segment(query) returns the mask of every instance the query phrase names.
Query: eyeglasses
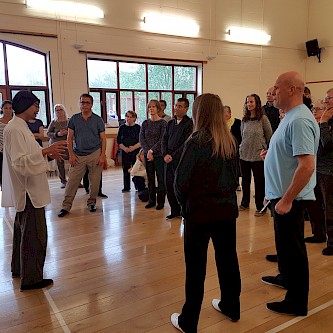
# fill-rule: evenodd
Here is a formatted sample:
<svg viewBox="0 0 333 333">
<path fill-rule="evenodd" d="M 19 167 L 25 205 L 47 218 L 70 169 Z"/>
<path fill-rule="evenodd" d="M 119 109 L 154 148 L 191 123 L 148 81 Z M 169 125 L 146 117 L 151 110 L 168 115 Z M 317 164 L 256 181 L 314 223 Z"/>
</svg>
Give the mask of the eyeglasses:
<svg viewBox="0 0 333 333">
<path fill-rule="evenodd" d="M 80 104 L 83 105 L 90 105 L 91 103 L 92 102 L 84 101 L 80 101 Z"/>
<path fill-rule="evenodd" d="M 312 107 L 311 111 L 322 111 L 326 109 L 323 107 Z"/>
<path fill-rule="evenodd" d="M 333 96 L 326 96 L 325 99 L 329 99 L 328 100 L 332 98 L 333 98 Z"/>
</svg>

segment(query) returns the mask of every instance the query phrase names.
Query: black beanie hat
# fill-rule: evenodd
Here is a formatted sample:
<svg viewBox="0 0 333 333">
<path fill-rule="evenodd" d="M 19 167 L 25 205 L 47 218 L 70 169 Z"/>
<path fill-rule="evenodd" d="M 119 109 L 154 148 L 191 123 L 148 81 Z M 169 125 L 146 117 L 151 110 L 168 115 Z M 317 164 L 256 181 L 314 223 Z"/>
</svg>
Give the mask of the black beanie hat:
<svg viewBox="0 0 333 333">
<path fill-rule="evenodd" d="M 32 105 L 37 102 L 39 105 L 40 101 L 32 92 L 26 90 L 22 90 L 17 93 L 14 97 L 12 103 L 12 107 L 14 111 L 15 114 L 19 114 L 24 112 L 25 111 Z"/>
</svg>

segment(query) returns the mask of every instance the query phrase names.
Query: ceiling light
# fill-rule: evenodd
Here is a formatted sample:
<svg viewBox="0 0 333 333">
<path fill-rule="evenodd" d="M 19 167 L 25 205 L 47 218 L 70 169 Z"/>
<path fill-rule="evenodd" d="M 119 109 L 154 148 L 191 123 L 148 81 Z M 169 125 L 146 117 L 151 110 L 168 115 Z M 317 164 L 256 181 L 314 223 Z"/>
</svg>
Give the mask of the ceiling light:
<svg viewBox="0 0 333 333">
<path fill-rule="evenodd" d="M 176 35 L 181 36 L 185 36 L 194 37 L 198 35 L 200 28 L 198 24 L 193 20 L 178 16 L 164 15 L 149 13 L 144 15 L 143 22 L 143 29 L 147 31 L 158 33 Z"/>
<path fill-rule="evenodd" d="M 94 5 L 90 5 L 78 2 L 70 1 L 64 1 L 42 0 L 26 0 L 26 6 L 33 9 L 42 10 L 48 12 L 54 13 L 59 16 L 83 17 L 90 18 L 104 18 L 104 11 Z"/>
<path fill-rule="evenodd" d="M 271 39 L 271 35 L 269 35 L 263 31 L 255 29 L 239 27 L 230 27 L 227 34 L 227 40 L 233 42 L 243 43 L 250 44 L 267 45 L 268 43 Z"/>
</svg>

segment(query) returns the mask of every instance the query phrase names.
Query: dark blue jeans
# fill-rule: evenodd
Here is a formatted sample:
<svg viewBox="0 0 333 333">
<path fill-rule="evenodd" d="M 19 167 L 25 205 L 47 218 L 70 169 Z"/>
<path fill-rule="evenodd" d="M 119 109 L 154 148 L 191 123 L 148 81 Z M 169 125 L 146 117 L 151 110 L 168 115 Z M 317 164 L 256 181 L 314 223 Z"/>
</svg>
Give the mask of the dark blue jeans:
<svg viewBox="0 0 333 333">
<path fill-rule="evenodd" d="M 239 306 L 239 299 L 241 288 L 241 283 L 240 274 L 236 249 L 236 219 L 222 220 L 214 222 L 192 223 L 188 220 L 184 220 L 184 247 L 186 267 L 186 282 L 185 286 L 186 300 L 179 318 L 179 326 L 187 333 L 196 333 L 204 292 L 204 285 L 206 273 L 207 255 L 208 245 L 211 237 L 215 252 L 215 260 L 218 274 L 220 289 L 220 296 L 222 304 L 229 307 L 236 303 L 236 308 L 229 309 L 233 311 L 240 311 Z"/>
<path fill-rule="evenodd" d="M 279 215 L 275 210 L 275 206 L 279 199 L 271 200 L 272 208 L 272 213 L 274 220 L 274 226 L 276 247 L 279 260 L 279 268 L 287 287 L 287 292 L 285 298 L 291 305 L 300 310 L 307 310 L 309 286 L 309 273 L 307 252 L 304 240 L 304 227 L 303 210 L 304 202 L 295 200 L 293 202 L 291 210 L 287 214 Z"/>
</svg>

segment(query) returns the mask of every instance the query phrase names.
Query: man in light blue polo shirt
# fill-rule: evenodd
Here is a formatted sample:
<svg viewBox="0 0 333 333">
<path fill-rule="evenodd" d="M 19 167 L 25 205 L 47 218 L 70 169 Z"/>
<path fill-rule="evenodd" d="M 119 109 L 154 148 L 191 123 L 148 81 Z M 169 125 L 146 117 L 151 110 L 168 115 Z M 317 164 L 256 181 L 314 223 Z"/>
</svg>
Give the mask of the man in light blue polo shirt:
<svg viewBox="0 0 333 333">
<path fill-rule="evenodd" d="M 80 108 L 81 112 L 73 115 L 70 120 L 68 126 L 68 136 L 67 136 L 70 167 L 67 184 L 61 210 L 59 211 L 58 216 L 61 217 L 65 216 L 70 210 L 81 180 L 88 168 L 89 171 L 90 195 L 86 203 L 91 213 L 96 211 L 96 198 L 98 193 L 102 170 L 104 164 L 106 159 L 105 153 L 106 147 L 106 143 L 105 126 L 102 118 L 92 112 L 93 98 L 90 94 L 82 94 L 80 97 Z M 75 143 L 73 147 L 74 140 Z"/>
<path fill-rule="evenodd" d="M 304 316 L 307 314 L 309 283 L 309 273 L 307 253 L 304 240 L 303 204 L 305 200 L 315 200 L 314 189 L 316 183 L 315 172 L 315 163 L 319 140 L 319 129 L 311 112 L 303 103 L 304 83 L 298 72 L 286 72 L 277 78 L 272 94 L 274 95 L 274 105 L 285 112 L 285 117 L 272 137 L 265 161 L 265 197 L 271 201 L 272 213 L 274 220 L 274 226 L 276 247 L 279 260 L 279 266 L 283 280 L 283 285 L 287 290 L 285 298 L 282 302 L 267 303 L 267 309 L 279 313 Z M 270 284 L 281 286 L 281 283 L 274 283 L 274 277 L 263 277 L 263 281 L 271 280 Z"/>
</svg>

